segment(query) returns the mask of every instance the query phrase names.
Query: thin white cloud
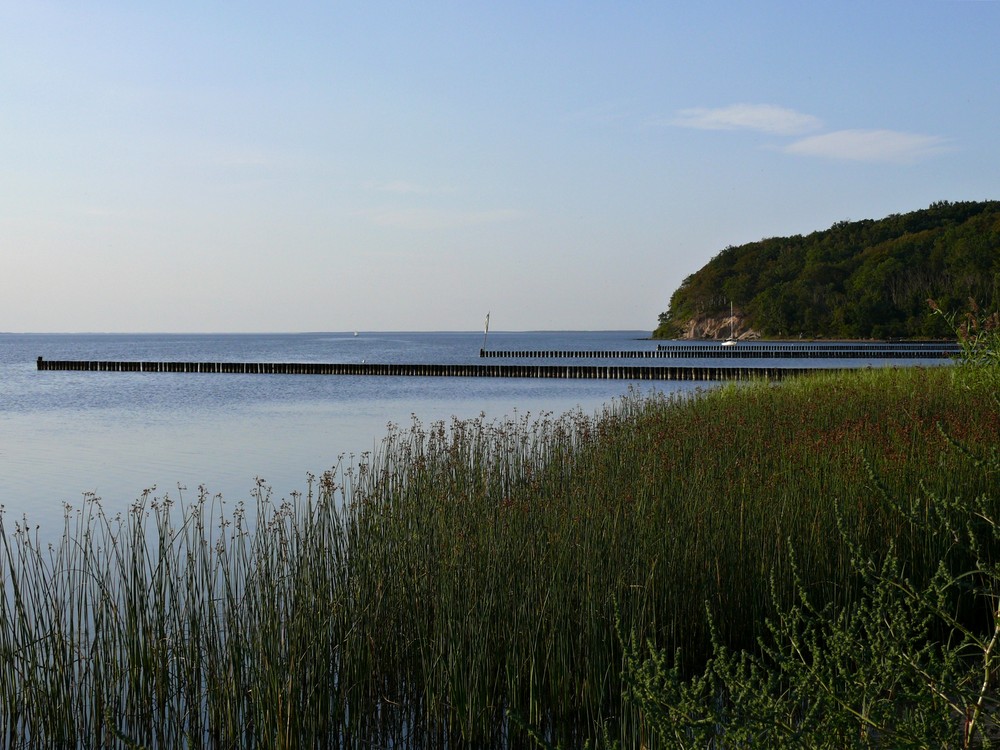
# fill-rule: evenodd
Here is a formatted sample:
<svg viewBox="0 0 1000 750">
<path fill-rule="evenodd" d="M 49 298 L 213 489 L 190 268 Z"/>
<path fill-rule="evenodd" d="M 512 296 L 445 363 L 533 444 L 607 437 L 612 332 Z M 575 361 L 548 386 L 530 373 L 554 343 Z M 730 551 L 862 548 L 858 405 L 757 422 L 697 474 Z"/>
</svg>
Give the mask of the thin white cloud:
<svg viewBox="0 0 1000 750">
<path fill-rule="evenodd" d="M 709 130 L 749 130 L 780 135 L 797 135 L 822 128 L 822 122 L 819 118 L 790 109 L 773 105 L 761 104 L 736 104 L 727 107 L 711 109 L 707 108 L 692 108 L 680 110 L 669 123 L 681 127 Z"/>
<path fill-rule="evenodd" d="M 799 139 L 782 150 L 792 155 L 814 156 L 835 159 L 871 162 L 912 163 L 948 150 L 948 141 L 941 137 L 886 130 L 848 129 Z"/>
<path fill-rule="evenodd" d="M 503 209 L 476 211 L 453 211 L 429 209 L 392 209 L 373 212 L 368 216 L 374 223 L 384 226 L 391 226 L 414 230 L 437 230 L 510 221 L 522 218 L 525 214 L 521 210 Z"/>
</svg>

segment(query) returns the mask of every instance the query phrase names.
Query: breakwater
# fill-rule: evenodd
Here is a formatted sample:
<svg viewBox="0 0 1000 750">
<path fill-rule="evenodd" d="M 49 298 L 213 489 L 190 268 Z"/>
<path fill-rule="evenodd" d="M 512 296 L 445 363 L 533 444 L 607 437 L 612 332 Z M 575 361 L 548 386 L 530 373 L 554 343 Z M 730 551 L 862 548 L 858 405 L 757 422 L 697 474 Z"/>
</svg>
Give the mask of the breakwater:
<svg viewBox="0 0 1000 750">
<path fill-rule="evenodd" d="M 783 342 L 776 343 L 739 342 L 731 345 L 718 343 L 692 344 L 659 344 L 656 349 L 630 350 L 480 350 L 480 358 L 525 359 L 563 359 L 667 359 L 674 358 L 771 359 L 777 358 L 798 359 L 937 359 L 956 357 L 961 352 L 957 344 L 943 343 L 857 343 L 832 344 Z"/>
<path fill-rule="evenodd" d="M 483 364 L 436 364 L 231 362 L 124 361 L 48 360 L 38 357 L 37 366 L 38 371 L 58 371 L 235 374 L 395 376 L 598 379 L 717 381 L 730 380 L 777 379 L 816 371 L 820 368 L 684 366 Z"/>
</svg>

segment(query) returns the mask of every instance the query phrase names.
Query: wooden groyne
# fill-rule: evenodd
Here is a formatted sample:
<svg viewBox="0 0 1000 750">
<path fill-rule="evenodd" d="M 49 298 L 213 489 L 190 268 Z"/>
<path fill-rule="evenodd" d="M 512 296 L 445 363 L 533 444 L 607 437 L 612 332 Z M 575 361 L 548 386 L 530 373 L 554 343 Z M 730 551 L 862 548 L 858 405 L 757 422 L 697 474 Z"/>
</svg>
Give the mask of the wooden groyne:
<svg viewBox="0 0 1000 750">
<path fill-rule="evenodd" d="M 58 371 L 231 374 L 397 376 L 594 379 L 711 381 L 763 379 L 776 379 L 818 371 L 825 368 L 679 366 L 482 364 L 427 364 L 220 362 L 131 361 L 50 360 L 37 357 L 38 371 Z"/>
<path fill-rule="evenodd" d="M 525 359 L 663 359 L 679 358 L 764 359 L 931 359 L 954 358 L 961 352 L 956 344 L 861 344 L 741 343 L 725 346 L 720 343 L 674 345 L 658 345 L 656 349 L 628 350 L 480 350 L 480 358 Z"/>
</svg>

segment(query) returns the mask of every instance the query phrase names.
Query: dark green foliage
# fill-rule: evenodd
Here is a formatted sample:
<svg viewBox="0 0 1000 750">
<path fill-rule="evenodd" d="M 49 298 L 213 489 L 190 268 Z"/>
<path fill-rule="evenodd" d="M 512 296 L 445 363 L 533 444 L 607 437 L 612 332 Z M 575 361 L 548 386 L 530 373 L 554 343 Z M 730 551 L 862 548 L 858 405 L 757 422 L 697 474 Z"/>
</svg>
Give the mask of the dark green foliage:
<svg viewBox="0 0 1000 750">
<path fill-rule="evenodd" d="M 724 250 L 698 271 L 685 279 L 671 297 L 669 310 L 661 315 L 655 338 L 678 337 L 687 322 L 700 316 L 726 317 L 731 301 L 744 317 L 744 324 L 766 337 L 897 338 L 943 337 L 951 333 L 945 321 L 927 315 L 927 300 L 932 297 L 947 311 L 964 305 L 970 297 L 991 311 L 1000 305 L 1000 201 L 936 203 L 926 209 L 881 219 L 837 223 L 827 230 L 801 236 L 767 239 Z"/>
<path fill-rule="evenodd" d="M 898 554 L 909 546 L 901 536 L 892 537 L 885 551 L 864 550 L 850 524 L 842 516 L 838 534 L 860 587 L 857 597 L 838 603 L 804 580 L 794 548 L 802 542 L 789 538 L 793 598 L 783 598 L 772 574 L 771 599 L 775 607 L 754 649 L 732 649 L 712 628 L 712 655 L 701 674 L 686 680 L 678 666 L 683 661 L 647 641 L 646 648 L 616 620 L 624 650 L 623 689 L 647 730 L 642 745 L 652 748 L 870 748 L 993 747 L 1000 743 L 1000 520 L 997 498 L 1000 458 L 996 444 L 976 450 L 939 422 L 938 429 L 952 453 L 985 480 L 979 493 L 948 483 L 933 492 L 924 481 L 891 489 L 890 475 L 880 476 L 866 460 L 874 501 L 892 512 L 901 528 L 922 529 L 936 551 L 914 566 Z M 963 357 L 953 380 L 960 390 L 977 391 L 983 411 L 996 411 L 1000 347 L 1000 319 L 973 307 L 961 318 L 943 313 L 934 303 L 934 310 L 963 344 Z"/>
<path fill-rule="evenodd" d="M 852 549 L 851 564 L 864 583 L 859 598 L 849 606 L 820 605 L 800 578 L 795 575 L 796 599 L 789 605 L 779 605 L 756 649 L 737 652 L 713 637 L 713 655 L 702 674 L 686 681 L 677 667 L 678 660 L 649 644 L 641 650 L 635 637 L 623 636 L 625 693 L 638 710 L 649 733 L 645 746 L 668 748 L 870 748 L 991 747 L 1000 740 L 1000 609 L 1000 568 L 995 557 L 1000 538 L 994 498 L 985 495 L 972 498 L 927 496 L 931 519 L 916 517 L 898 501 L 897 510 L 914 522 L 930 522 L 963 551 L 967 565 L 951 567 L 943 561 L 927 584 L 915 584 L 892 550 L 878 562 L 843 537 Z M 974 461 L 985 475 L 1000 472 L 1000 462 L 995 452 L 986 460 Z M 955 613 L 972 610 L 982 616 L 964 619 Z"/>
</svg>

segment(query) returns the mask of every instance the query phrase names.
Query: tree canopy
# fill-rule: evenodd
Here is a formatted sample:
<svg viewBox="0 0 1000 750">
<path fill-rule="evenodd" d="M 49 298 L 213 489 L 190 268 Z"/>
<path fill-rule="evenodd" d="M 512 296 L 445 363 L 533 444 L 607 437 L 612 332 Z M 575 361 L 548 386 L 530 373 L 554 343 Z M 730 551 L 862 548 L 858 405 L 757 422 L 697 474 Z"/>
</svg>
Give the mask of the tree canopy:
<svg viewBox="0 0 1000 750">
<path fill-rule="evenodd" d="M 986 309 L 995 309 L 1000 303 L 1000 201 L 958 202 L 940 201 L 923 210 L 889 216 L 880 220 L 840 221 L 827 230 L 727 247 L 698 271 L 685 279 L 670 299 L 668 311 L 661 314 L 654 338 L 679 337 L 686 323 L 698 317 L 728 317 L 731 303 L 736 307 L 744 328 L 752 328 L 765 337 L 887 338 L 939 338 L 950 334 L 941 316 L 932 316 L 926 300 L 935 299 L 945 311 L 964 308 L 970 298 Z"/>
</svg>

